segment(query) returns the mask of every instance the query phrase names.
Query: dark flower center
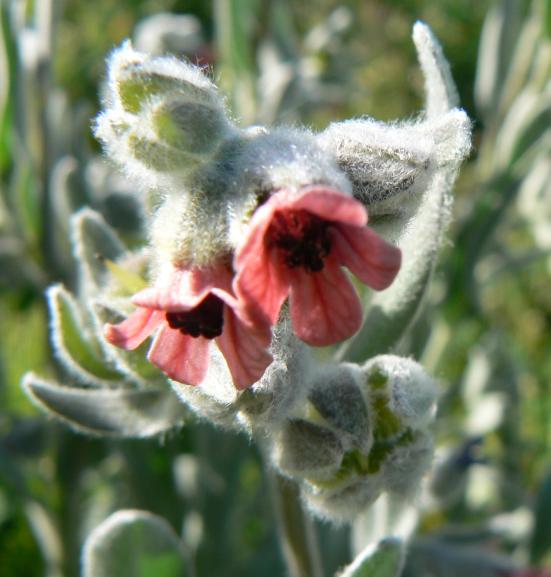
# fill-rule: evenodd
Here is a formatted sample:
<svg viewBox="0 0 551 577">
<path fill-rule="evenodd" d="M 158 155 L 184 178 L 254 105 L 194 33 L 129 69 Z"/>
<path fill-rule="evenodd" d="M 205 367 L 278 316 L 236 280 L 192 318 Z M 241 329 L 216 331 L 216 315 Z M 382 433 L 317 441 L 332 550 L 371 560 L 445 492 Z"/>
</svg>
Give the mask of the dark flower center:
<svg viewBox="0 0 551 577">
<path fill-rule="evenodd" d="M 181 312 L 172 312 L 166 313 L 166 319 L 170 327 L 178 330 L 183 334 L 196 338 L 200 336 L 210 339 L 216 338 L 222 334 L 223 326 L 223 314 L 224 302 L 218 297 L 209 293 L 198 305 L 189 311 Z"/>
<path fill-rule="evenodd" d="M 276 211 L 269 227 L 267 237 L 269 243 L 281 251 L 285 264 L 291 268 L 302 267 L 309 272 L 317 272 L 322 270 L 324 266 L 324 259 L 329 253 L 331 249 L 331 238 L 328 230 L 330 223 L 304 210 Z"/>
</svg>

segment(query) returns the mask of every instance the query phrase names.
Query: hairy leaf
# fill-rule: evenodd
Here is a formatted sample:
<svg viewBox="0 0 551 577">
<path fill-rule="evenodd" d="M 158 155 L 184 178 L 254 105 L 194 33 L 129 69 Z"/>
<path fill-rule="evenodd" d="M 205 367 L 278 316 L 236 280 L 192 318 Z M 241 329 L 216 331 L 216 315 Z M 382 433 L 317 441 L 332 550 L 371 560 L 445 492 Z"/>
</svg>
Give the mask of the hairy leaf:
<svg viewBox="0 0 551 577">
<path fill-rule="evenodd" d="M 57 357 L 74 376 L 85 383 L 100 385 L 106 381 L 115 380 L 122 378 L 120 373 L 108 367 L 107 362 L 102 356 L 99 344 L 90 333 L 83 320 L 82 313 L 72 295 L 62 287 L 58 285 L 50 288 L 47 293 L 51 324 L 51 338 Z"/>
<path fill-rule="evenodd" d="M 127 437 L 147 437 L 159 434 L 183 424 L 184 407 L 170 390 L 150 389 L 88 389 L 68 387 L 44 380 L 33 373 L 28 373 L 23 380 L 23 387 L 33 402 L 40 408 L 46 411 L 78 431 L 92 435 Z"/>
<path fill-rule="evenodd" d="M 124 575 L 135 577 L 184 577 L 190 575 L 181 541 L 166 520 L 149 512 L 134 510 L 122 510 L 111 515 L 93 531 L 86 541 L 83 551 L 83 577 L 118 577 Z"/>
</svg>

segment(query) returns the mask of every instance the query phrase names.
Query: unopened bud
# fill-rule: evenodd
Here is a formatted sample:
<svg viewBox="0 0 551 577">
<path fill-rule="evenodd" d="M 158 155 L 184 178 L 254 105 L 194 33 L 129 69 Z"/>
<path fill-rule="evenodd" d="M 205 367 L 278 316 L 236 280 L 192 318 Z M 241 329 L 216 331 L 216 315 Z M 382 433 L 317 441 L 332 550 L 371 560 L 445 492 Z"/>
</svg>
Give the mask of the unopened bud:
<svg viewBox="0 0 551 577">
<path fill-rule="evenodd" d="M 378 415 L 384 434 L 390 435 L 402 428 L 420 429 L 426 427 L 434 416 L 437 397 L 437 390 L 435 382 L 424 370 L 420 364 L 410 359 L 391 355 L 382 355 L 372 359 L 364 365 L 363 370 L 367 377 L 367 381 L 372 402 L 378 411 Z"/>
<path fill-rule="evenodd" d="M 418 489 L 421 478 L 428 470 L 432 462 L 434 454 L 434 448 L 432 435 L 424 431 L 417 431 L 404 438 L 403 442 L 398 443 L 384 464 L 382 471 L 384 479 L 385 490 L 407 497 L 412 495 Z"/>
<path fill-rule="evenodd" d="M 343 449 L 337 435 L 326 428 L 301 419 L 294 419 L 287 422 L 278 433 L 275 441 L 273 455 L 274 462 L 280 471 L 290 476 L 326 478 L 335 473 L 341 465 Z"/>
<path fill-rule="evenodd" d="M 322 489 L 314 485 L 307 484 L 303 486 L 302 496 L 310 511 L 321 518 L 340 523 L 353 520 L 357 515 L 375 502 L 381 494 L 384 488 L 382 475 L 370 475 L 355 478 L 348 484 L 333 491 Z"/>
<path fill-rule="evenodd" d="M 134 51 L 129 41 L 111 54 L 108 63 L 108 87 L 104 100 L 104 110 L 96 120 L 95 133 L 105 146 L 106 152 L 140 183 L 149 188 L 159 188 L 158 173 L 178 173 L 179 177 L 191 173 L 201 164 L 211 159 L 222 141 L 235 130 L 226 116 L 223 100 L 219 96 L 215 85 L 197 67 L 173 57 L 154 57 Z M 163 191 L 173 186 L 182 192 L 181 177 L 177 186 L 167 180 L 162 182 Z"/>
<path fill-rule="evenodd" d="M 359 384 L 362 379 L 362 374 L 356 366 L 343 364 L 336 366 L 324 366 L 315 379 L 309 395 L 309 401 L 329 426 L 339 432 L 343 440 L 348 440 L 348 444 L 360 449 L 366 454 L 369 450 L 373 441 L 367 402 Z"/>
<path fill-rule="evenodd" d="M 177 149 L 196 155 L 212 153 L 218 145 L 221 140 L 229 134 L 230 127 L 223 110 L 197 102 L 189 101 L 185 102 L 177 99 L 162 102 L 151 111 L 151 121 L 156 133 L 162 141 Z"/>
<path fill-rule="evenodd" d="M 314 377 L 308 398 L 313 408 L 302 417 L 310 424 L 286 428 L 278 440 L 274 462 L 282 471 L 300 481 L 303 497 L 311 510 L 316 514 L 339 522 L 352 520 L 358 513 L 370 506 L 384 490 L 407 497 L 415 491 L 423 474 L 427 471 L 433 456 L 432 436 L 427 429 L 434 413 L 436 394 L 435 383 L 415 361 L 390 355 L 384 355 L 372 359 L 362 368 L 346 364 L 324 368 Z M 328 432 L 332 432 L 341 445 L 340 450 L 329 442 Z M 322 462 L 322 454 L 328 459 L 325 468 L 313 466 Z M 333 452 L 324 454 L 322 450 L 330 446 Z"/>
<path fill-rule="evenodd" d="M 200 69 L 184 61 L 171 56 L 153 57 L 133 50 L 131 43 L 127 41 L 111 55 L 108 61 L 110 97 L 127 112 L 137 115 L 155 96 L 178 97 L 183 100 L 219 104 L 216 87 L 204 75 Z"/>
<path fill-rule="evenodd" d="M 184 152 L 158 141 L 149 139 L 135 134 L 130 134 L 127 141 L 129 150 L 133 157 L 149 169 L 161 172 L 168 172 L 180 169 L 185 166 L 189 169 L 197 166 L 197 160 Z"/>
</svg>

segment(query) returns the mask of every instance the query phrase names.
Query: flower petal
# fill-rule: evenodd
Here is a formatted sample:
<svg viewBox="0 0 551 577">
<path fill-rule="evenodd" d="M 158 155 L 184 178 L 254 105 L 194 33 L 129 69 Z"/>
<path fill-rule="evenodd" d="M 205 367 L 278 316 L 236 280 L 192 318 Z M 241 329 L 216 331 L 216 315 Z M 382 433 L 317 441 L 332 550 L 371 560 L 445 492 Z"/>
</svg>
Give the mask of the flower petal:
<svg viewBox="0 0 551 577">
<path fill-rule="evenodd" d="M 210 269 L 179 269 L 171 266 L 162 272 L 154 286 L 143 289 L 132 297 L 132 302 L 139 306 L 170 312 L 180 312 L 192 309 L 204 299 L 215 285 L 229 290 L 231 285 L 231 272 L 224 266 L 217 267 Z"/>
<path fill-rule="evenodd" d="M 254 324 L 262 323 L 264 317 L 271 325 L 277 321 L 281 307 L 289 292 L 289 281 L 287 277 L 285 267 L 278 263 L 277 249 L 268 249 L 264 244 L 264 236 L 255 235 L 254 230 L 247 243 L 242 246 L 236 258 L 237 273 L 234 282 L 234 289 L 238 299 L 242 301 L 247 315 L 252 318 Z"/>
<path fill-rule="evenodd" d="M 179 382 L 195 386 L 203 381 L 207 373 L 209 357 L 208 353 L 209 341 L 201 337 L 195 338 L 184 334 L 165 325 L 154 340 L 148 355 L 148 360 L 159 368 L 170 378 Z"/>
<path fill-rule="evenodd" d="M 307 189 L 289 203 L 288 208 L 295 210 L 305 210 L 327 221 L 337 222 L 357 226 L 365 226 L 367 223 L 367 212 L 364 206 L 356 199 L 346 194 L 333 189 L 321 187 L 312 187 Z"/>
<path fill-rule="evenodd" d="M 236 388 L 240 390 L 246 389 L 261 378 L 266 368 L 272 361 L 272 357 L 267 350 L 271 335 L 269 327 L 264 331 L 255 331 L 243 324 L 230 308 L 226 306 L 224 320 L 224 330 L 221 336 L 216 339 L 217 344 L 225 358 Z"/>
<path fill-rule="evenodd" d="M 291 283 L 290 300 L 290 313 L 295 332 L 300 339 L 313 346 L 326 346 L 348 338 L 358 331 L 362 322 L 362 307 L 358 296 L 351 282 L 333 258 L 328 258 L 323 269 L 319 272 L 309 273 L 294 269 Z"/>
<path fill-rule="evenodd" d="M 339 262 L 346 267 L 365 284 L 376 290 L 383 290 L 391 284 L 399 271 L 401 263 L 401 253 L 400 249 L 388 243 L 372 230 L 366 227 L 357 227 L 341 224 L 333 229 L 333 245 L 332 249 Z"/>
<path fill-rule="evenodd" d="M 163 322 L 164 316 L 162 312 L 144 308 L 137 308 L 127 319 L 116 325 L 110 324 L 106 324 L 104 328 L 104 336 L 110 343 L 118 347 L 128 350 L 134 350 Z"/>
</svg>

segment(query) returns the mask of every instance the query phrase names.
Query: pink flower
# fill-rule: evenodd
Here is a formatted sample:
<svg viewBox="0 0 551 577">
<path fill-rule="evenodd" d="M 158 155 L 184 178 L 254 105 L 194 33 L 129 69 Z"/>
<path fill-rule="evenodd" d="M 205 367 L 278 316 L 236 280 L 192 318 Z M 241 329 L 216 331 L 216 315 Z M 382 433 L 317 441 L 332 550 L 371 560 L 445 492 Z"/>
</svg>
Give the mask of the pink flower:
<svg viewBox="0 0 551 577">
<path fill-rule="evenodd" d="M 235 258 L 236 277 L 234 281 L 235 292 L 246 305 L 248 313 L 252 318 L 267 318 L 271 324 L 276 322 L 285 299 L 289 296 L 290 313 L 295 332 L 303 341 L 316 346 L 328 345 L 350 337 L 360 328 L 362 321 L 362 307 L 355 289 L 341 267 L 345 266 L 365 284 L 377 290 L 382 290 L 391 284 L 400 268 L 401 252 L 366 227 L 368 213 L 360 202 L 338 191 L 319 186 L 304 189 L 297 196 L 284 190 L 276 193 L 253 214 L 247 236 L 237 251 Z"/>
<path fill-rule="evenodd" d="M 132 301 L 139 308 L 124 321 L 116 325 L 105 325 L 105 337 L 110 343 L 128 350 L 133 350 L 155 331 L 159 329 L 149 350 L 148 359 L 172 379 L 186 384 L 197 385 L 203 381 L 207 373 L 209 358 L 209 348 L 213 339 L 225 358 L 237 389 L 245 389 L 260 379 L 272 358 L 266 350 L 270 343 L 271 333 L 269 323 L 252 323 L 242 313 L 242 307 L 231 291 L 232 272 L 224 265 L 209 269 L 171 269 L 159 279 L 155 286 L 144 289 L 133 296 Z"/>
</svg>

